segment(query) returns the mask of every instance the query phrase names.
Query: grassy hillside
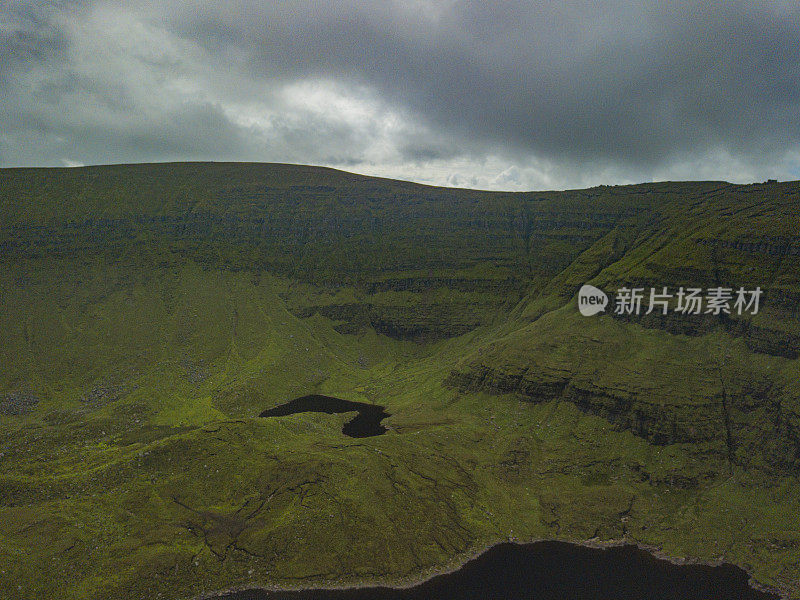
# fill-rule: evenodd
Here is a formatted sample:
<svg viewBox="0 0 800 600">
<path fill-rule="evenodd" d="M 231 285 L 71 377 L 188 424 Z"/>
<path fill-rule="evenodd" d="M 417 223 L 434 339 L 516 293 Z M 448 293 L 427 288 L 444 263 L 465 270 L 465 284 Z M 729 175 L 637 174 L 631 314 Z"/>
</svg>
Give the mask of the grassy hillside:
<svg viewBox="0 0 800 600">
<path fill-rule="evenodd" d="M 11 598 L 190 598 L 232 586 L 334 584 L 418 579 L 502 539 L 621 540 L 653 545 L 672 556 L 727 560 L 750 569 L 756 579 L 800 598 L 800 281 L 800 183 L 740 186 L 719 182 L 649 184 L 542 193 L 495 193 L 436 188 L 293 165 L 192 163 L 52 169 L 0 169 L 0 596 Z M 579 316 L 574 295 L 587 281 L 607 291 L 627 286 L 762 287 L 762 310 L 753 315 Z M 356 439 L 341 435 L 350 414 L 304 414 L 264 419 L 260 412 L 311 392 L 387 406 L 387 435 Z"/>
</svg>

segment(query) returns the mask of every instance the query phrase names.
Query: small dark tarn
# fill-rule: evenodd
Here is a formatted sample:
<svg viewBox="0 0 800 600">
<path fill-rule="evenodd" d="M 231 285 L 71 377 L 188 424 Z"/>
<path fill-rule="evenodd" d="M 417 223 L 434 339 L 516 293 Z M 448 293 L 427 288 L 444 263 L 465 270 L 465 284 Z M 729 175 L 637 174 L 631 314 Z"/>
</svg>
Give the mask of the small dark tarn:
<svg viewBox="0 0 800 600">
<path fill-rule="evenodd" d="M 383 406 L 351 401 L 320 395 L 307 395 L 265 411 L 261 413 L 259 417 L 277 417 L 306 412 L 318 412 L 330 414 L 353 412 L 357 411 L 358 415 L 343 425 L 342 434 L 355 438 L 363 438 L 384 434 L 387 430 L 380 422 L 391 415 L 385 411 Z"/>
<path fill-rule="evenodd" d="M 506 543 L 495 546 L 453 573 L 435 577 L 411 588 L 399 589 L 381 587 L 338 590 L 310 590 L 286 592 L 269 592 L 261 590 L 248 590 L 217 596 L 218 600 L 545 600 L 778 600 L 780 596 L 756 590 L 748 586 L 748 574 L 734 566 L 677 565 L 654 557 L 649 553 L 631 545 L 602 549 L 598 549 L 560 542 L 539 542 L 522 545 Z"/>
</svg>

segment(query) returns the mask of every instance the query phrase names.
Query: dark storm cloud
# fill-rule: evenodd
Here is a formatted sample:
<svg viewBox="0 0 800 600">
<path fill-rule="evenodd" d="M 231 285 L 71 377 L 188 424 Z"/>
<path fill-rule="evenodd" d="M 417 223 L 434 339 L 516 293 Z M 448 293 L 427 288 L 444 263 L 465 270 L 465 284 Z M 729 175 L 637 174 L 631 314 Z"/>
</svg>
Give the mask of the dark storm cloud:
<svg viewBox="0 0 800 600">
<path fill-rule="evenodd" d="M 260 2 L 237 0 L 230 2 L 90 2 L 55 5 L 16 4 L 0 24 L 0 75 L 11 99 L 1 111 L 0 156 L 7 162 L 146 160 L 203 158 L 292 161 L 350 166 L 373 172 L 467 185 L 541 187 L 670 177 L 699 178 L 797 177 L 800 163 L 800 7 L 797 3 L 589 2 L 282 2 L 266 7 Z"/>
<path fill-rule="evenodd" d="M 800 5 L 782 8 L 730 2 L 710 9 L 706 3 L 658 4 L 659 8 L 644 8 L 634 3 L 568 3 L 563 10 L 554 10 L 549 3 L 456 3 L 431 20 L 414 13 L 398 16 L 388 4 L 386 14 L 350 7 L 310 12 L 305 3 L 294 3 L 295 9 L 261 13 L 240 2 L 228 13 L 175 24 L 181 32 L 215 49 L 236 44 L 248 58 L 251 69 L 268 77 L 335 76 L 375 86 L 385 98 L 419 112 L 446 129 L 562 158 L 615 160 L 654 163 L 667 155 L 717 143 L 739 151 L 757 144 L 760 151 L 798 139 L 800 94 Z"/>
</svg>

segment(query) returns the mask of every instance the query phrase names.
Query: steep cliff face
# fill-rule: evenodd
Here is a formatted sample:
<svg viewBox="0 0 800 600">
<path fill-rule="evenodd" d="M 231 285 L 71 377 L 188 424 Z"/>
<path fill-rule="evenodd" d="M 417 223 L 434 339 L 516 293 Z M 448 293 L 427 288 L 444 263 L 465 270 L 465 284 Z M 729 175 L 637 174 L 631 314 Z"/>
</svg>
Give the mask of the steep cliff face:
<svg viewBox="0 0 800 600">
<path fill-rule="evenodd" d="M 343 321 L 343 331 L 371 326 L 395 337 L 431 340 L 454 336 L 493 321 L 526 294 L 539 291 L 594 244 L 610 234 L 644 235 L 647 223 L 660 223 L 667 208 L 707 196 L 722 184 L 709 183 L 608 187 L 566 192 L 508 194 L 437 188 L 358 176 L 331 170 L 287 165 L 213 164 L 141 165 L 44 170 L 7 169 L 0 178 L 0 257 L 14 261 L 56 256 L 81 259 L 87 256 L 129 263 L 171 265 L 186 259 L 212 269 L 276 273 L 334 293 L 346 287 L 353 295 L 345 301 L 318 293 L 311 303 L 306 295 L 291 303 L 301 315 L 319 313 Z"/>
<path fill-rule="evenodd" d="M 571 403 L 586 413 L 604 418 L 616 429 L 629 431 L 655 445 L 682 444 L 690 452 L 700 456 L 710 453 L 726 459 L 731 465 L 786 474 L 795 473 L 800 465 L 800 407 L 783 374 L 774 379 L 754 372 L 745 365 L 700 364 L 705 351 L 698 349 L 692 360 L 659 364 L 657 367 L 640 363 L 610 364 L 593 353 L 575 352 L 574 362 L 590 363 L 571 367 L 556 367 L 529 357 L 524 365 L 510 366 L 507 353 L 501 366 L 494 364 L 491 356 L 463 365 L 452 371 L 446 383 L 464 391 L 487 391 L 494 394 L 515 394 L 528 401 L 536 403 L 558 400 Z"/>
<path fill-rule="evenodd" d="M 800 203 L 796 189 L 784 185 L 779 191 L 768 186 L 724 186 L 710 194 L 679 197 L 645 219 L 626 221 L 597 241 L 516 310 L 517 326 L 509 324 L 454 370 L 448 382 L 456 388 L 516 394 L 535 402 L 556 399 L 570 402 L 585 412 L 605 418 L 617 428 L 631 431 L 656 445 L 691 444 L 700 452 L 723 453 L 732 464 L 788 473 L 797 468 L 800 455 L 798 440 L 800 405 L 794 383 L 800 339 L 798 312 L 800 265 L 797 230 L 800 225 Z M 648 314 L 649 290 L 674 294 L 681 288 L 719 288 L 762 290 L 758 313 L 752 311 L 691 314 L 678 312 L 676 297 L 671 299 L 665 315 L 660 306 Z M 587 318 L 579 316 L 575 295 L 582 283 L 591 283 L 610 294 L 611 304 L 603 315 Z M 644 296 L 640 312 L 619 313 L 614 310 L 614 293 L 621 288 L 641 288 Z"/>
</svg>

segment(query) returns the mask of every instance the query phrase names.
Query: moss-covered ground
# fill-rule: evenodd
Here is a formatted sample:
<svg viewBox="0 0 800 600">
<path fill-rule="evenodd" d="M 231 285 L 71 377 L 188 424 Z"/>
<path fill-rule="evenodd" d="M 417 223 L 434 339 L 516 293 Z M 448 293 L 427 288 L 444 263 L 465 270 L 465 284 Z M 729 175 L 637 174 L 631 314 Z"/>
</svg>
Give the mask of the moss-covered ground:
<svg viewBox="0 0 800 600">
<path fill-rule="evenodd" d="M 276 223 L 187 234 L 204 216 L 247 213 L 253 188 L 290 194 L 286 172 L 265 183 L 247 170 L 236 177 L 225 170 L 222 192 L 151 169 L 151 179 L 127 178 L 122 167 L 65 175 L 4 172 L 0 206 L 6 215 L 0 273 L 0 598 L 56 599 L 194 598 L 227 587 L 405 583 L 453 565 L 500 539 L 627 540 L 659 548 L 667 556 L 731 561 L 750 570 L 756 580 L 800 598 L 800 486 L 798 478 L 797 272 L 791 221 L 798 193 L 763 191 L 761 204 L 734 198 L 707 200 L 723 183 L 667 188 L 679 211 L 663 216 L 665 201 L 657 184 L 635 192 L 602 188 L 560 199 L 450 192 L 327 173 L 292 173 L 309 202 L 292 211 L 274 206 Z M 572 295 L 585 280 L 604 285 L 631 280 L 664 284 L 726 276 L 732 285 L 765 281 L 773 300 L 747 328 L 724 322 L 633 322 L 608 315 L 584 320 Z M 313 392 L 387 407 L 386 435 L 356 439 L 342 435 L 342 426 L 353 415 L 305 413 L 269 419 L 258 414 L 285 401 Z M 281 228 L 281 210 L 309 227 L 300 243 L 268 233 Z M 335 186 L 354 185 L 361 195 L 347 211 Z M 406 223 L 395 237 L 383 235 L 380 220 Z M 726 213 L 733 205 L 750 212 L 743 221 Z M 349 231 L 373 231 L 373 238 L 360 239 Z M 411 227 L 416 214 L 431 230 Z"/>
</svg>

